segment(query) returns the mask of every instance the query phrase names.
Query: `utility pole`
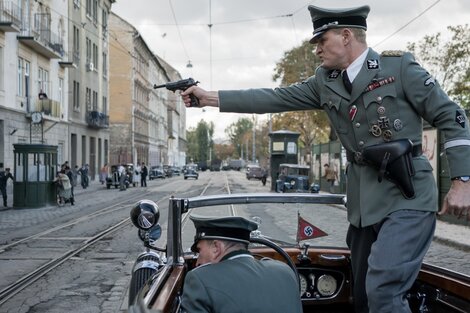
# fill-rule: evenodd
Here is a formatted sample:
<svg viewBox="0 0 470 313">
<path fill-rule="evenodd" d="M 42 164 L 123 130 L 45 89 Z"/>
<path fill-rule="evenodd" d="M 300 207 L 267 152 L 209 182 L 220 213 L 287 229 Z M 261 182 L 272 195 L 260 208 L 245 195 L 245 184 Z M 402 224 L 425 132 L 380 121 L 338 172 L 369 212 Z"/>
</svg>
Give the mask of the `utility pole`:
<svg viewBox="0 0 470 313">
<path fill-rule="evenodd" d="M 252 141 L 252 163 L 255 164 L 256 162 L 256 145 L 255 141 L 256 137 L 255 133 L 256 131 L 256 122 L 254 114 L 253 116 L 253 120 Z"/>
</svg>

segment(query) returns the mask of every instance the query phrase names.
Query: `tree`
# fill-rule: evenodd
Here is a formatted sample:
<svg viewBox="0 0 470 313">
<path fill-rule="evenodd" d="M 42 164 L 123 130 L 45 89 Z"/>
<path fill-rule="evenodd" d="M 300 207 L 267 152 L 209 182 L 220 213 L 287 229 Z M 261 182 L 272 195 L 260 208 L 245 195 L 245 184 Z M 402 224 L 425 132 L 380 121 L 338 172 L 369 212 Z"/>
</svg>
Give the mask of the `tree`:
<svg viewBox="0 0 470 313">
<path fill-rule="evenodd" d="M 208 123 L 203 120 L 200 120 L 195 129 L 191 129 L 187 131 L 188 151 L 188 157 L 194 162 L 204 162 L 210 159 L 210 155 L 209 154 L 213 146 L 213 142 L 214 126 L 213 122 Z"/>
<path fill-rule="evenodd" d="M 225 132 L 229 138 L 232 143 L 234 147 L 238 147 L 236 148 L 234 157 L 241 157 L 241 151 L 243 145 L 245 144 L 248 137 L 248 134 L 252 134 L 253 124 L 252 120 L 250 118 L 242 117 L 235 122 L 228 126 L 225 130 Z"/>
<path fill-rule="evenodd" d="M 433 35 L 428 35 L 416 43 L 408 43 L 407 49 L 414 54 L 417 59 L 439 82 L 441 86 L 449 95 L 453 100 L 459 103 L 462 107 L 470 109 L 470 29 L 468 24 L 464 25 L 454 26 L 447 26 L 450 36 L 448 40 L 444 39 L 440 32 Z"/>
</svg>

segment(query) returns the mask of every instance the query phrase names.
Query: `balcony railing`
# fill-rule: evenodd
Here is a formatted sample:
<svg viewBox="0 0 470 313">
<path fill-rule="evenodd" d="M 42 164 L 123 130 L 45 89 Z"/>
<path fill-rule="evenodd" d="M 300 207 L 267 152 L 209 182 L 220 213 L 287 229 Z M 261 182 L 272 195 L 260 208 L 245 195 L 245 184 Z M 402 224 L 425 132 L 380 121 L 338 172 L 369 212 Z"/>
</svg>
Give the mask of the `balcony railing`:
<svg viewBox="0 0 470 313">
<path fill-rule="evenodd" d="M 88 125 L 89 126 L 93 128 L 108 128 L 109 126 L 109 116 L 101 112 L 95 111 L 87 111 L 86 114 L 86 121 Z"/>
<path fill-rule="evenodd" d="M 51 58 L 62 58 L 64 55 L 64 51 L 62 43 L 59 37 L 56 33 L 52 32 L 50 28 L 50 14 L 35 14 L 34 19 L 34 27 L 24 27 L 20 34 L 16 37 L 25 44 L 29 46 L 36 51 L 45 56 Z"/>
<path fill-rule="evenodd" d="M 62 61 L 59 61 L 60 66 L 62 67 L 77 68 L 80 61 L 80 55 L 79 51 L 70 51 L 67 53 L 65 53 L 62 59 Z"/>
<path fill-rule="evenodd" d="M 37 99 L 35 105 L 35 110 L 33 111 L 38 111 L 43 113 L 44 116 L 47 116 L 60 119 L 62 114 L 61 109 L 61 105 L 59 101 L 48 99 Z"/>
<path fill-rule="evenodd" d="M 19 32 L 21 28 L 21 8 L 11 1 L 0 1 L 0 29 L 7 32 Z"/>
</svg>

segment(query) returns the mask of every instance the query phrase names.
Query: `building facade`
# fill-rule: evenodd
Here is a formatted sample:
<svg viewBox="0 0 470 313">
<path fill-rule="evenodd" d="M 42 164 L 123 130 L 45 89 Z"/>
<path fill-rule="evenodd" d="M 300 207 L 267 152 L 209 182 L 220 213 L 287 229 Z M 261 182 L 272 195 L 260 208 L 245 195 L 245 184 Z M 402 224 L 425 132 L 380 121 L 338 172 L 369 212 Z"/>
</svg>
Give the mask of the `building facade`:
<svg viewBox="0 0 470 313">
<path fill-rule="evenodd" d="M 109 20 L 110 42 L 110 136 L 110 164 L 144 162 L 150 165 L 185 165 L 180 160 L 181 148 L 179 144 L 181 128 L 185 129 L 185 113 L 179 113 L 185 108 L 180 97 L 164 88 L 154 89 L 153 86 L 167 83 L 180 78 L 179 73 L 167 63 L 153 53 L 139 32 L 130 24 L 112 12 Z"/>
<path fill-rule="evenodd" d="M 99 165 L 107 160 L 109 140 L 109 133 L 104 116 L 108 110 L 108 48 L 106 32 L 108 15 L 114 0 L 94 0 L 78 1 L 46 0 L 42 1 L 26 0 L 0 1 L 0 139 L 0 161 L 4 166 L 13 168 L 13 145 L 17 143 L 41 143 L 58 147 L 58 164 L 68 161 L 72 166 L 89 163 L 92 180 L 98 172 Z M 95 67 L 89 65 L 94 61 L 99 64 Z"/>
<path fill-rule="evenodd" d="M 62 62 L 67 60 L 67 13 L 68 3 L 60 0 L 52 0 L 40 2 L 30 0 L 0 1 L 0 156 L 0 166 L 14 168 L 13 145 L 19 143 L 41 143 L 58 146 L 58 159 L 62 161 L 67 154 L 67 139 L 64 135 L 68 129 L 68 110 L 67 106 L 68 80 L 68 68 Z M 39 112 L 31 119 L 34 112 Z"/>
<path fill-rule="evenodd" d="M 99 173 L 99 169 L 108 162 L 109 152 L 109 50 L 108 21 L 113 0 L 71 0 L 68 10 L 68 65 L 72 68 L 69 72 L 68 81 L 68 117 L 69 125 L 67 146 L 68 150 L 69 162 L 72 166 L 77 165 L 89 164 L 91 178 L 96 179 Z"/>
</svg>

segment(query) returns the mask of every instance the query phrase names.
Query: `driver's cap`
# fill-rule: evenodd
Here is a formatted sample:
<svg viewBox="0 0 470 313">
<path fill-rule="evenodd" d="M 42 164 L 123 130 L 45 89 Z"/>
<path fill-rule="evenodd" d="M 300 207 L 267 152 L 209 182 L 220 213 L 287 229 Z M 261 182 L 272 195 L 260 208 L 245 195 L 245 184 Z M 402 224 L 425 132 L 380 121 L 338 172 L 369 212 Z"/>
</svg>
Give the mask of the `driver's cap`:
<svg viewBox="0 0 470 313">
<path fill-rule="evenodd" d="M 240 242 L 248 244 L 250 237 L 250 233 L 258 228 L 258 225 L 254 222 L 241 217 L 213 217 L 201 216 L 192 214 L 190 217 L 194 224 L 196 229 L 196 234 L 194 238 L 194 242 L 190 249 L 194 252 L 197 252 L 197 244 L 199 240 L 208 239 L 216 239 Z"/>
</svg>

